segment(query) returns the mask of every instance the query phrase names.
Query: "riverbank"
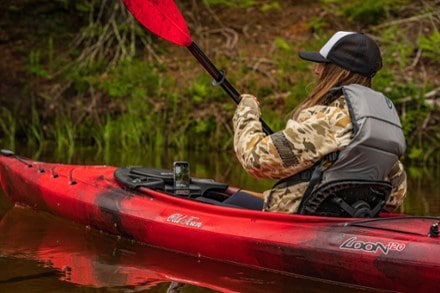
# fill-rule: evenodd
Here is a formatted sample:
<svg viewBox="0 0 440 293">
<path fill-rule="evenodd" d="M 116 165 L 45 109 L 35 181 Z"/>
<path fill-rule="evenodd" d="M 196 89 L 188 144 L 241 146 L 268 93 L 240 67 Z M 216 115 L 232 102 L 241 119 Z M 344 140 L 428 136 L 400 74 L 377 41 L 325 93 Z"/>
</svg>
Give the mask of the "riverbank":
<svg viewBox="0 0 440 293">
<path fill-rule="evenodd" d="M 0 95 L 1 109 L 0 138 L 2 144 L 12 148 L 18 144 L 29 144 L 41 147 L 52 141 L 61 149 L 89 145 L 101 150 L 117 144 L 123 149 L 142 147 L 154 149 L 173 147 L 182 149 L 225 150 L 231 149 L 231 119 L 235 105 L 220 89 L 211 87 L 210 78 L 187 51 L 150 35 L 125 14 L 120 4 L 113 33 L 104 34 L 109 28 L 110 11 L 97 15 L 99 4 L 91 10 L 90 1 L 68 1 L 23 0 L 1 2 L 0 53 L 4 56 L 0 68 Z M 239 7 L 224 1 L 219 5 L 206 6 L 201 1 L 177 2 L 188 23 L 193 38 L 218 67 L 226 69 L 228 78 L 240 92 L 251 92 L 261 99 L 264 119 L 275 131 L 283 126 L 283 117 L 306 96 L 314 81 L 312 65 L 297 58 L 297 51 L 301 49 L 317 49 L 336 30 L 354 30 L 369 33 L 380 43 L 384 58 L 384 68 L 375 79 L 374 87 L 385 92 L 396 104 L 400 112 L 408 144 L 407 160 L 426 165 L 439 163 L 440 159 L 440 117 L 438 103 L 440 92 L 439 58 L 436 49 L 440 39 L 438 29 L 440 25 L 438 1 L 391 1 L 377 7 L 372 3 L 354 0 L 329 3 L 321 1 L 296 1 L 292 4 L 273 1 L 247 1 Z M 134 27 L 135 42 L 133 52 L 114 62 L 115 46 L 109 37 Z M 102 35 L 109 36 L 101 49 L 113 58 L 87 59 L 100 51 L 86 51 L 96 47 Z"/>
</svg>

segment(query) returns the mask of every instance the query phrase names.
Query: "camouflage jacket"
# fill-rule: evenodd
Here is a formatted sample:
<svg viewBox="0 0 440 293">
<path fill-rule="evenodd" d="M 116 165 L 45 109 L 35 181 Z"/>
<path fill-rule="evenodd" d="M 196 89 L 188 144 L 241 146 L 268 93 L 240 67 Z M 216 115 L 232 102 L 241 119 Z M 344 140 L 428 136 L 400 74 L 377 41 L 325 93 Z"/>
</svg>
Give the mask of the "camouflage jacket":
<svg viewBox="0 0 440 293">
<path fill-rule="evenodd" d="M 342 95 L 328 106 L 318 105 L 305 109 L 299 114 L 297 119 L 289 119 L 284 129 L 270 135 L 264 134 L 259 118 L 261 113 L 257 100 L 254 96 L 245 94 L 237 108 L 233 118 L 234 132 L 234 149 L 238 159 L 246 171 L 255 178 L 262 178 L 281 179 L 291 176 L 311 167 L 327 154 L 342 149 L 350 143 L 352 132 L 352 125 L 345 99 Z M 308 185 L 308 181 L 285 187 L 284 183 L 264 192 L 266 210 L 293 213 L 297 211 L 303 194 Z M 385 206 L 387 210 L 394 210 L 402 204 L 406 191 L 406 174 L 401 163 L 397 162 L 386 179 L 392 183 L 393 189 L 389 199 Z"/>
</svg>

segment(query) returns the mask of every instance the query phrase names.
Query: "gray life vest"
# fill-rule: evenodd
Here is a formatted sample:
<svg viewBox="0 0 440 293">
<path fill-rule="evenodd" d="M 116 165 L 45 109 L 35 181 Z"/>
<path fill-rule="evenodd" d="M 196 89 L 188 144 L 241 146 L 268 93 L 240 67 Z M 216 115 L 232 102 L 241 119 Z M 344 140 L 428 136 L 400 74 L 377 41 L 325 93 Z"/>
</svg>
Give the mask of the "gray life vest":
<svg viewBox="0 0 440 293">
<path fill-rule="evenodd" d="M 346 100 L 353 126 L 353 138 L 349 145 L 339 153 L 338 157 L 329 168 L 323 172 L 320 184 L 338 180 L 354 179 L 369 180 L 384 180 L 400 156 L 404 154 L 406 147 L 405 140 L 400 120 L 394 105 L 391 100 L 386 97 L 381 93 L 364 86 L 356 84 L 341 87 Z"/>
<path fill-rule="evenodd" d="M 347 103 L 353 127 L 352 141 L 341 151 L 328 154 L 308 172 L 311 174 L 308 186 L 304 194 L 297 213 L 329 216 L 376 217 L 383 208 L 392 190 L 392 185 L 384 180 L 393 166 L 404 152 L 406 147 L 402 129 L 397 112 L 392 102 L 382 94 L 364 86 L 353 84 L 341 88 Z M 332 163 L 327 169 L 323 166 Z"/>
<path fill-rule="evenodd" d="M 393 103 L 381 93 L 364 86 L 353 84 L 332 90 L 333 94 L 338 95 L 342 92 L 346 100 L 353 127 L 352 141 L 342 150 L 328 154 L 312 167 L 300 173 L 279 181 L 274 187 L 280 184 L 287 186 L 309 181 L 298 209 L 298 213 L 305 214 L 342 216 L 363 217 L 373 217 L 379 213 L 387 199 L 392 188 L 391 184 L 385 181 L 393 166 L 405 151 L 406 145 L 399 117 Z M 327 169 L 323 167 L 331 163 Z"/>
</svg>

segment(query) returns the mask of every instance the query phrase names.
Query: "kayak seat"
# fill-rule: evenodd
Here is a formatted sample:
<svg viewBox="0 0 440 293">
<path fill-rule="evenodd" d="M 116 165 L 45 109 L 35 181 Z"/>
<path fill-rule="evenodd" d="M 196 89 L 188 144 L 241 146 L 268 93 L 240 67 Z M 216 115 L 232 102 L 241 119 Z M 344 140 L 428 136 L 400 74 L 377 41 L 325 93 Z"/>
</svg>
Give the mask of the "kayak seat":
<svg viewBox="0 0 440 293">
<path fill-rule="evenodd" d="M 256 210 L 263 210 L 263 199 L 257 197 L 243 191 L 239 190 L 226 198 L 226 199 L 222 200 L 214 199 L 212 197 L 212 192 L 210 192 L 204 196 L 197 197 L 195 200 L 216 205 L 223 206 L 233 207 L 238 208 Z"/>
<path fill-rule="evenodd" d="M 202 196 L 200 196 L 195 198 L 195 201 L 206 203 L 218 206 L 226 206 L 230 207 L 239 208 L 239 207 L 234 205 L 225 203 L 224 201 L 218 200 L 208 197 Z"/>
<path fill-rule="evenodd" d="M 206 196 L 209 194 L 211 198 L 212 197 L 221 200 L 226 198 L 226 191 L 229 186 L 228 184 L 214 181 L 213 179 L 207 179 L 191 178 L 190 183 L 190 188 L 192 195 L 191 197 Z"/>
<path fill-rule="evenodd" d="M 303 197 L 299 207 L 298 213 L 303 214 L 325 216 L 366 218 L 377 217 L 380 212 L 383 208 L 391 192 L 392 187 L 390 183 L 385 181 L 349 180 L 342 180 L 325 183 L 307 197 Z"/>
</svg>

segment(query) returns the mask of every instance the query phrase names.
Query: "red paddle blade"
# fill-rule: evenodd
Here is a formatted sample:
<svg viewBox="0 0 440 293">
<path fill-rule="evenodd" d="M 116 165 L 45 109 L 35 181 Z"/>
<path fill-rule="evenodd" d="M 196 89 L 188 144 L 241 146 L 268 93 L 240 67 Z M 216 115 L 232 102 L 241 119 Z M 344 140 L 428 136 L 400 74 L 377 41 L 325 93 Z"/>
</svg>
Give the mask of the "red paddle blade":
<svg viewBox="0 0 440 293">
<path fill-rule="evenodd" d="M 134 17 L 147 29 L 153 33 L 166 40 L 178 45 L 188 47 L 192 42 L 192 41 L 186 22 L 173 0 L 123 0 L 124 4 Z"/>
</svg>

